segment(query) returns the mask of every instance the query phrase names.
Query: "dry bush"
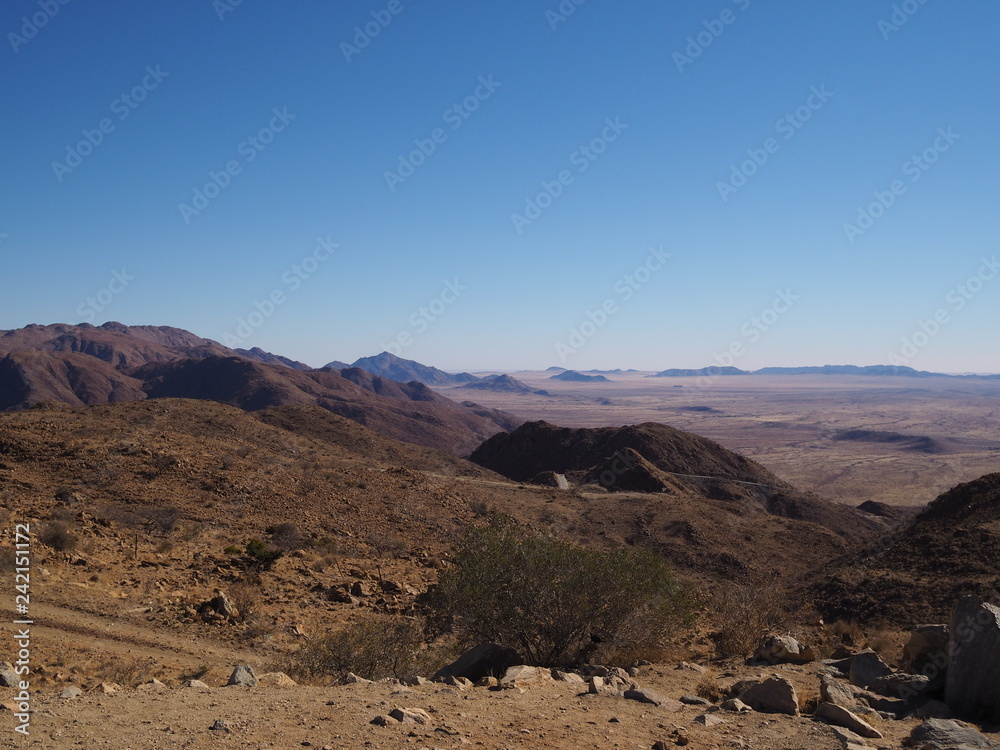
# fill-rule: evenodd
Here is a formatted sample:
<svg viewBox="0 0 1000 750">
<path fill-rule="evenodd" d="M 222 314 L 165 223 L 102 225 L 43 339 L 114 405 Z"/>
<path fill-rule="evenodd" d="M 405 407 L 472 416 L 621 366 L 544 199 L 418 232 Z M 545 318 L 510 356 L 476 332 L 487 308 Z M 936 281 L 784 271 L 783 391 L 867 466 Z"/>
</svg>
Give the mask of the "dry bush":
<svg viewBox="0 0 1000 750">
<path fill-rule="evenodd" d="M 37 539 L 47 546 L 59 551 L 70 551 L 76 548 L 79 541 L 78 537 L 71 532 L 69 526 L 64 521 L 54 521 L 44 525 Z"/>
<path fill-rule="evenodd" d="M 888 663 L 896 663 L 901 655 L 903 646 L 909 635 L 883 626 L 877 626 L 866 635 L 865 642 L 866 647 L 871 649 Z"/>
<path fill-rule="evenodd" d="M 310 545 L 310 540 L 307 534 L 300 529 L 295 523 L 285 522 L 269 529 L 271 543 L 277 548 L 284 551 L 290 551 L 303 548 Z"/>
<path fill-rule="evenodd" d="M 814 714 L 821 700 L 820 692 L 811 690 L 809 691 L 802 691 L 798 693 L 798 705 L 801 713 L 805 715 L 810 715 Z"/>
<path fill-rule="evenodd" d="M 262 598 L 260 579 L 256 578 L 246 581 L 238 582 L 229 587 L 226 592 L 231 602 L 239 612 L 239 618 L 241 622 L 245 622 L 258 613 L 259 608 Z"/>
<path fill-rule="evenodd" d="M 714 596 L 710 605 L 710 615 L 716 629 L 712 636 L 718 656 L 723 658 L 736 657 L 750 657 L 769 634 L 783 630 L 790 619 L 785 590 L 775 582 L 756 585 L 746 585 L 730 584 L 725 586 Z"/>
<path fill-rule="evenodd" d="M 155 659 L 134 657 L 104 653 L 98 658 L 90 671 L 98 682 L 111 682 L 128 687 L 132 687 L 158 676 L 162 673 Z"/>
<path fill-rule="evenodd" d="M 860 647 L 864 639 L 864 635 L 862 629 L 856 622 L 852 621 L 837 620 L 829 625 L 828 628 L 833 635 L 845 646 Z"/>
<path fill-rule="evenodd" d="M 701 679 L 696 687 L 696 695 L 714 703 L 719 703 L 727 698 L 727 694 L 725 690 L 719 683 L 713 673 L 708 673 Z"/>
<path fill-rule="evenodd" d="M 305 679 L 341 682 L 350 672 L 367 679 L 381 679 L 387 677 L 403 678 L 417 675 L 418 653 L 423 642 L 422 630 L 417 622 L 401 618 L 383 618 L 358 622 L 310 641 L 291 656 L 281 670 L 298 680 Z"/>
</svg>

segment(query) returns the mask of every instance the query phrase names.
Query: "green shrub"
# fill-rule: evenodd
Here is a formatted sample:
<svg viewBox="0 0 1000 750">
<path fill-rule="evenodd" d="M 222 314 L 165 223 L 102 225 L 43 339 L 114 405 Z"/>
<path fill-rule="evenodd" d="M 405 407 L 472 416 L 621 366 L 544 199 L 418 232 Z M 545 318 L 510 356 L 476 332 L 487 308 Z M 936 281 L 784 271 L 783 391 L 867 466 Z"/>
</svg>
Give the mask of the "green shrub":
<svg viewBox="0 0 1000 750">
<path fill-rule="evenodd" d="M 269 566 L 282 555 L 282 551 L 268 547 L 264 542 L 257 538 L 252 538 L 247 544 L 245 550 L 246 554 L 262 565 Z"/>
<path fill-rule="evenodd" d="M 531 665 L 568 666 L 583 663 L 598 656 L 607 664 L 627 661 L 636 651 L 655 648 L 680 625 L 689 622 L 695 608 L 689 596 L 677 585 L 664 560 L 648 550 L 620 549 L 605 551 L 580 547 L 548 536 L 528 533 L 509 517 L 492 513 L 485 527 L 472 529 L 456 547 L 453 567 L 445 571 L 425 599 L 440 626 L 443 622 L 471 640 L 487 640 L 516 649 Z"/>
</svg>

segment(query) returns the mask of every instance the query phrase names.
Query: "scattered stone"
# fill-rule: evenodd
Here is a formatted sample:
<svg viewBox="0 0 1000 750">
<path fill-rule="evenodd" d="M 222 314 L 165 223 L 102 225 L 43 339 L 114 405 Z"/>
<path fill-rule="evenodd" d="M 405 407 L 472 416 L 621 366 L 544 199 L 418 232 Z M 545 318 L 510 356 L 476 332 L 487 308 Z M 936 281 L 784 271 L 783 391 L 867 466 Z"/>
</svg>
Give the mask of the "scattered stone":
<svg viewBox="0 0 1000 750">
<path fill-rule="evenodd" d="M 145 691 L 158 690 L 164 690 L 167 686 L 162 682 L 154 678 L 136 687 L 139 690 Z"/>
<path fill-rule="evenodd" d="M 445 684 L 463 689 L 474 686 L 474 683 L 470 680 L 464 677 L 448 676 L 441 681 Z"/>
<path fill-rule="evenodd" d="M 552 678 L 557 681 L 572 683 L 578 683 L 582 684 L 586 682 L 581 675 L 571 672 L 565 672 L 552 668 L 551 673 Z"/>
<path fill-rule="evenodd" d="M 503 675 L 512 667 L 522 664 L 523 660 L 515 650 L 497 645 L 489 642 L 484 642 L 464 654 L 451 664 L 444 667 L 435 674 L 432 679 L 436 680 L 449 676 L 460 676 L 476 682 L 487 676 L 498 676 Z"/>
<path fill-rule="evenodd" d="M 754 660 L 761 661 L 772 665 L 784 663 L 803 664 L 814 661 L 816 657 L 814 650 L 801 644 L 794 638 L 790 636 L 772 635 L 765 640 L 754 654 Z"/>
<path fill-rule="evenodd" d="M 374 684 L 374 681 L 362 678 L 351 672 L 349 672 L 346 676 L 344 680 L 344 684 Z"/>
<path fill-rule="evenodd" d="M 414 723 L 428 726 L 431 722 L 431 718 L 425 710 L 418 708 L 394 708 L 389 714 L 390 717 L 403 724 Z"/>
<path fill-rule="evenodd" d="M 692 671 L 704 674 L 709 671 L 707 668 L 700 665 L 683 661 L 678 664 L 676 668 L 678 670 L 685 670 Z"/>
<path fill-rule="evenodd" d="M 588 694 L 598 694 L 606 688 L 604 678 L 597 676 L 591 676 L 588 682 Z"/>
<path fill-rule="evenodd" d="M 412 686 L 421 686 L 429 684 L 429 682 L 426 678 L 419 676 L 414 676 L 403 680 L 404 685 Z"/>
<path fill-rule="evenodd" d="M 383 715 L 378 715 L 371 720 L 369 724 L 385 727 L 401 723 L 396 719 L 390 716 Z"/>
<path fill-rule="evenodd" d="M 712 706 L 711 702 L 698 696 L 690 694 L 686 694 L 680 698 L 680 702 L 686 705 L 701 706 Z"/>
<path fill-rule="evenodd" d="M 859 735 L 843 727 L 832 725 L 831 728 L 845 750 L 870 750 L 869 746 L 865 744 L 865 739 Z"/>
<path fill-rule="evenodd" d="M 273 672 L 262 674 L 258 679 L 258 684 L 262 686 L 281 688 L 289 688 L 297 686 L 297 683 L 286 674 L 282 672 Z"/>
<path fill-rule="evenodd" d="M 209 688 L 210 686 L 200 680 L 195 679 L 191 679 L 183 682 L 183 687 L 190 688 Z"/>
<path fill-rule="evenodd" d="M 693 722 L 708 727 L 710 727 L 726 723 L 723 718 L 714 713 L 707 713 L 698 715 L 694 718 Z"/>
<path fill-rule="evenodd" d="M 851 658 L 849 676 L 851 684 L 868 690 L 875 679 L 892 674 L 892 669 L 872 650 L 868 649 L 857 654 Z"/>
<path fill-rule="evenodd" d="M 492 689 L 494 688 L 498 688 L 499 684 L 499 680 L 495 677 L 491 676 L 485 676 L 476 681 L 475 685 L 479 687 L 484 687 Z"/>
<path fill-rule="evenodd" d="M 210 731 L 219 731 L 227 733 L 232 733 L 232 729 L 229 724 L 225 721 L 221 719 L 216 719 L 212 726 L 210 727 Z"/>
<path fill-rule="evenodd" d="M 779 677 L 771 677 L 743 692 L 737 697 L 755 710 L 766 713 L 780 713 L 795 716 L 799 714 L 798 699 L 794 686 L 786 679 Z"/>
<path fill-rule="evenodd" d="M 751 712 L 753 709 L 739 698 L 733 698 L 722 702 L 720 706 L 723 710 L 740 713 Z"/>
<path fill-rule="evenodd" d="M 625 690 L 623 696 L 625 699 L 632 700 L 642 703 L 651 704 L 671 712 L 675 712 L 681 709 L 682 705 L 680 702 L 664 696 L 652 690 L 644 688 Z"/>
<path fill-rule="evenodd" d="M 252 668 L 248 665 L 239 665 L 233 671 L 230 676 L 226 686 L 244 686 L 253 687 L 257 685 L 258 681 Z"/>
<path fill-rule="evenodd" d="M 239 613 L 237 609 L 232 603 L 226 593 L 219 589 L 215 589 L 215 596 L 211 599 L 202 603 L 197 609 L 197 613 L 206 621 L 230 621 L 238 619 Z"/>
<path fill-rule="evenodd" d="M 19 684 L 20 679 L 14 669 L 13 665 L 9 662 L 0 663 L 0 686 L 7 687 L 17 688 Z"/>
<path fill-rule="evenodd" d="M 847 709 L 831 703 L 824 702 L 819 704 L 815 712 L 816 717 L 831 724 L 845 728 L 865 738 L 882 738 L 883 734 L 862 719 Z"/>
<path fill-rule="evenodd" d="M 946 676 L 945 701 L 957 715 L 973 719 L 1000 720 L 1000 607 L 986 603 L 978 597 L 968 596 L 961 598 L 953 608 L 950 626 L 951 637 L 948 648 L 949 658 Z"/>
<path fill-rule="evenodd" d="M 60 698 L 68 700 L 77 698 L 83 695 L 83 691 L 77 686 L 69 686 L 63 690 L 60 694 Z"/>
<path fill-rule="evenodd" d="M 538 667 L 522 665 L 519 665 L 510 667 L 499 681 L 499 687 L 503 689 L 510 689 L 527 687 L 545 681 L 551 680 L 551 677 L 547 671 Z"/>
<path fill-rule="evenodd" d="M 938 719 L 929 719 L 913 729 L 910 735 L 910 745 L 921 750 L 941 750 L 960 747 L 965 748 L 974 748 L 978 750 L 995 750 L 998 746 L 973 728 L 955 721 Z"/>
</svg>

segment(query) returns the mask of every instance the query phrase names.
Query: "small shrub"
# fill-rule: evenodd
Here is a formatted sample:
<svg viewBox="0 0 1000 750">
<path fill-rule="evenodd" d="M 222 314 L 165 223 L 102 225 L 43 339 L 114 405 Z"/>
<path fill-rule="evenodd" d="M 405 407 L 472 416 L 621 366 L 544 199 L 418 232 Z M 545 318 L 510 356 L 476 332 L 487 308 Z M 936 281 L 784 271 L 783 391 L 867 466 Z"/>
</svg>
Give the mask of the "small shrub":
<svg viewBox="0 0 1000 750">
<path fill-rule="evenodd" d="M 713 675 L 705 675 L 700 681 L 696 687 L 696 694 L 700 697 L 710 701 L 713 703 L 718 703 L 724 700 L 727 696 L 726 692 Z"/>
<path fill-rule="evenodd" d="M 861 627 L 856 622 L 852 621 L 837 620 L 829 625 L 829 629 L 833 635 L 837 637 L 844 646 L 858 647 L 862 644 L 864 637 Z"/>
<path fill-rule="evenodd" d="M 268 547 L 264 542 L 257 538 L 252 538 L 247 544 L 245 550 L 246 554 L 259 564 L 268 567 L 274 563 L 282 555 L 282 551 Z"/>
<path fill-rule="evenodd" d="M 516 649 L 531 665 L 568 666 L 584 663 L 599 653 L 604 663 L 615 663 L 640 646 L 648 648 L 658 645 L 680 625 L 689 622 L 694 603 L 675 582 L 664 560 L 647 550 L 597 550 L 577 546 L 548 536 L 530 534 L 509 517 L 494 513 L 485 527 L 472 529 L 457 546 L 453 567 L 443 572 L 437 585 L 423 599 L 435 613 L 436 627 L 452 626 L 459 634 L 474 639 L 492 641 Z"/>
<path fill-rule="evenodd" d="M 39 540 L 44 544 L 58 551 L 70 551 L 75 548 L 79 540 L 74 534 L 70 532 L 68 525 L 62 521 L 56 521 L 50 523 L 45 526 L 39 536 Z"/>
<path fill-rule="evenodd" d="M 287 551 L 304 548 L 309 545 L 309 537 L 295 524 L 290 522 L 286 522 L 273 527 L 269 531 L 271 538 L 271 543 L 280 550 Z"/>
<path fill-rule="evenodd" d="M 239 546 L 235 545 L 229 545 L 223 550 L 224 554 L 233 555 L 240 554 L 243 550 Z"/>
<path fill-rule="evenodd" d="M 722 588 L 711 602 L 711 613 L 716 629 L 713 637 L 718 655 L 723 658 L 751 656 L 768 634 L 783 630 L 790 617 L 785 607 L 786 597 L 783 588 L 775 582 L 752 585 L 731 584 Z"/>
<path fill-rule="evenodd" d="M 349 672 L 367 679 L 380 679 L 388 677 L 404 678 L 415 674 L 418 652 L 423 641 L 421 628 L 416 622 L 400 618 L 362 621 L 310 641 L 292 656 L 284 671 L 296 679 L 332 678 L 341 682 Z"/>
</svg>

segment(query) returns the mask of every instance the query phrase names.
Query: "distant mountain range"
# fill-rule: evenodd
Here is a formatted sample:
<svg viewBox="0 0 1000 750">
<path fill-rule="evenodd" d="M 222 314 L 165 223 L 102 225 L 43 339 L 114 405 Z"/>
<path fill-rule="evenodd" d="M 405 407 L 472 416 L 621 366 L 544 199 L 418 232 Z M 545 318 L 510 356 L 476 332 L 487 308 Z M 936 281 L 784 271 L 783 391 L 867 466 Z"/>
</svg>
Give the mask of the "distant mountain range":
<svg viewBox="0 0 1000 750">
<path fill-rule="evenodd" d="M 576 382 L 598 382 L 607 383 L 612 381 L 602 375 L 588 375 L 572 370 L 567 370 L 550 377 L 549 380 L 554 380 Z"/>
<path fill-rule="evenodd" d="M 826 365 L 822 366 L 790 367 L 767 367 L 752 371 L 744 370 L 734 367 L 708 367 L 697 369 L 668 369 L 646 377 L 685 377 L 731 375 L 845 375 L 868 376 L 889 376 L 923 378 L 934 377 L 950 377 L 1000 379 L 1000 375 L 953 375 L 917 370 L 907 366 L 879 365 L 866 366 L 844 365 Z"/>
<path fill-rule="evenodd" d="M 524 394 L 549 395 L 547 391 L 534 389 L 522 382 L 506 374 L 495 374 L 458 387 L 462 390 L 475 390 Z"/>
<path fill-rule="evenodd" d="M 476 376 L 466 373 L 452 374 L 431 366 L 424 365 L 416 361 L 403 359 L 388 352 L 383 352 L 375 356 L 359 358 L 351 365 L 336 361 L 327 364 L 324 368 L 341 370 L 352 367 L 361 369 L 384 378 L 404 383 L 415 381 L 431 386 L 460 385 L 480 380 Z"/>
<path fill-rule="evenodd" d="M 466 455 L 487 437 L 521 423 L 510 415 L 469 402 L 458 403 L 417 382 L 400 383 L 357 368 L 312 370 L 286 358 L 257 349 L 238 351 L 177 328 L 153 326 L 128 326 L 112 322 L 97 327 L 90 325 L 30 325 L 22 329 L 0 331 L 0 411 L 22 410 L 50 400 L 78 406 L 161 398 L 183 398 L 216 401 L 250 411 L 295 404 L 312 404 L 372 428 L 395 439 L 436 448 L 455 455 Z"/>
</svg>

